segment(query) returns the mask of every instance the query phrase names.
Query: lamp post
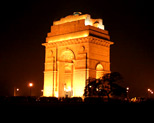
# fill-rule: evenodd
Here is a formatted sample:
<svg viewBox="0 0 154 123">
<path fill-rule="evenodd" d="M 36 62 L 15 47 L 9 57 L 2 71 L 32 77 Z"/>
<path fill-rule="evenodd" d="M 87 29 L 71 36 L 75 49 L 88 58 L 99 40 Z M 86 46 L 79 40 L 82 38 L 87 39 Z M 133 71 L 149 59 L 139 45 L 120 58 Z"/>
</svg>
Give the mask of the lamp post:
<svg viewBox="0 0 154 123">
<path fill-rule="evenodd" d="M 43 96 L 43 91 L 45 90 L 41 89 L 41 96 Z"/>
<path fill-rule="evenodd" d="M 19 93 L 19 88 L 14 87 L 14 96 L 19 96 L 18 91 Z"/>
<path fill-rule="evenodd" d="M 126 90 L 127 96 L 127 100 L 129 100 L 129 87 L 127 87 Z"/>
<path fill-rule="evenodd" d="M 30 82 L 28 85 L 30 89 L 30 97 L 31 95 L 31 88 L 33 87 L 33 83 Z"/>
<path fill-rule="evenodd" d="M 148 88 L 147 92 L 148 90 L 148 97 L 151 98 L 151 94 L 153 94 L 153 91 L 152 90 Z"/>
</svg>

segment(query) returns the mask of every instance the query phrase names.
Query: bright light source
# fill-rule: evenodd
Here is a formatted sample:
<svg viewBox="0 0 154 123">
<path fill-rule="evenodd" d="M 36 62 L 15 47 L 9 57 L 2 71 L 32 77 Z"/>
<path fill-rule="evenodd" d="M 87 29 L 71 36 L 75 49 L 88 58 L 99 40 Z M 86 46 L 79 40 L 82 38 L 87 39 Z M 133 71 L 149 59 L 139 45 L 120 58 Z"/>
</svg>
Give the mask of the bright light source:
<svg viewBox="0 0 154 123">
<path fill-rule="evenodd" d="M 16 91 L 19 91 L 19 88 L 17 88 Z"/>
<path fill-rule="evenodd" d="M 29 87 L 33 87 L 33 83 L 29 83 Z"/>
<path fill-rule="evenodd" d="M 99 91 L 98 87 L 97 89 L 96 87 L 96 91 Z"/>
<path fill-rule="evenodd" d="M 154 92 L 150 89 L 148 89 L 148 93 L 149 91 L 152 95 L 153 93 Z"/>
<path fill-rule="evenodd" d="M 68 92 L 71 91 L 71 87 L 66 87 L 68 88 L 64 87 L 64 91 Z"/>
<path fill-rule="evenodd" d="M 126 89 L 128 92 L 129 88 L 129 87 L 127 87 Z"/>
</svg>

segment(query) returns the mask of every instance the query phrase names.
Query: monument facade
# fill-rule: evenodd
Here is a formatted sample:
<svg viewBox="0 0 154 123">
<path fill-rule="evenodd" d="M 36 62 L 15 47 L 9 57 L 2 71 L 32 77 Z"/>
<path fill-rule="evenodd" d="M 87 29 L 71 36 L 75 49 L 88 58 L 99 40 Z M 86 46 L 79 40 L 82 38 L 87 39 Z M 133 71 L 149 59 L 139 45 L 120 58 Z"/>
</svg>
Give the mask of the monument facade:
<svg viewBox="0 0 154 123">
<path fill-rule="evenodd" d="M 110 72 L 110 45 L 114 43 L 110 41 L 110 37 L 108 31 L 104 29 L 103 20 L 101 19 L 92 19 L 89 14 L 82 14 L 77 12 L 72 15 L 67 16 L 57 21 L 54 21 L 51 27 L 51 32 L 47 33 L 46 43 L 41 44 L 45 47 L 45 57 L 44 80 L 44 89 L 43 94 L 44 96 L 63 97 L 83 97 L 84 89 L 87 83 L 86 79 L 91 78 L 99 78 L 103 76 L 103 74 Z"/>
</svg>

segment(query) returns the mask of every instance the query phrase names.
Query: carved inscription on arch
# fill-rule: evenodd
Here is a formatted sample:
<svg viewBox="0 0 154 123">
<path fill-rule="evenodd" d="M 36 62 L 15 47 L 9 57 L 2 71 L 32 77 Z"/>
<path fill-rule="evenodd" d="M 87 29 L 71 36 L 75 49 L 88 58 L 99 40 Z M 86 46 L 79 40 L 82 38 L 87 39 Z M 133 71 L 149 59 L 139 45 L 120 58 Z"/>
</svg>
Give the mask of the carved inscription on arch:
<svg viewBox="0 0 154 123">
<path fill-rule="evenodd" d="M 73 61 L 75 58 L 74 53 L 70 50 L 68 49 L 66 50 L 61 53 L 60 60 L 66 62 L 73 62 Z"/>
</svg>

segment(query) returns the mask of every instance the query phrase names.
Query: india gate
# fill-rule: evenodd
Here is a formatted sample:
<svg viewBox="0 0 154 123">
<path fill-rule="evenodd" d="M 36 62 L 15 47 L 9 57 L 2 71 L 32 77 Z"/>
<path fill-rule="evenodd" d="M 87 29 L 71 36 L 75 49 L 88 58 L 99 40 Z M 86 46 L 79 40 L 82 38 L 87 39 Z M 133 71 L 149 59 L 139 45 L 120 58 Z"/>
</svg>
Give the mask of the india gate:
<svg viewBox="0 0 154 123">
<path fill-rule="evenodd" d="M 110 72 L 110 45 L 114 43 L 110 41 L 110 37 L 108 31 L 104 27 L 102 19 L 92 19 L 89 14 L 81 14 L 81 12 L 74 12 L 73 15 L 69 15 L 57 21 L 54 21 L 51 27 L 51 31 L 47 34 L 46 42 L 42 44 L 45 48 L 45 53 L 44 76 L 44 87 L 43 96 L 62 97 L 83 97 L 84 89 L 86 85 L 86 81 L 89 77 L 92 78 L 99 78 L 103 76 L 103 74 Z"/>
</svg>

